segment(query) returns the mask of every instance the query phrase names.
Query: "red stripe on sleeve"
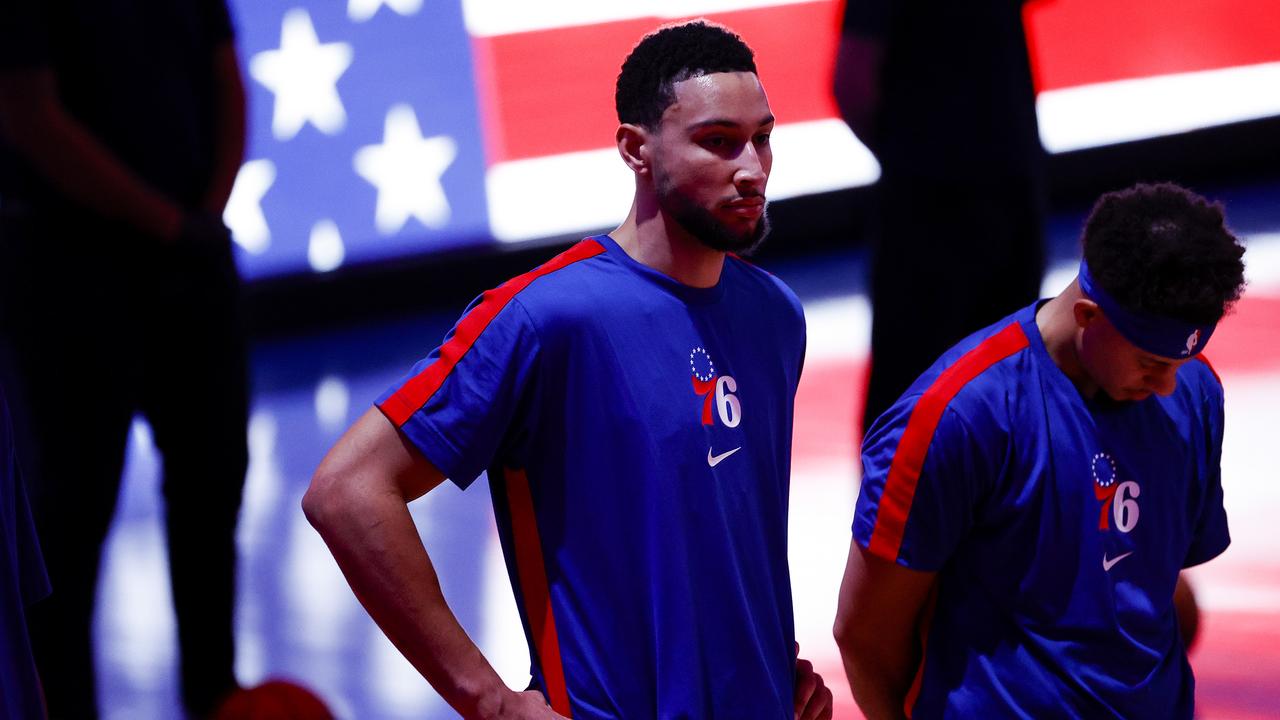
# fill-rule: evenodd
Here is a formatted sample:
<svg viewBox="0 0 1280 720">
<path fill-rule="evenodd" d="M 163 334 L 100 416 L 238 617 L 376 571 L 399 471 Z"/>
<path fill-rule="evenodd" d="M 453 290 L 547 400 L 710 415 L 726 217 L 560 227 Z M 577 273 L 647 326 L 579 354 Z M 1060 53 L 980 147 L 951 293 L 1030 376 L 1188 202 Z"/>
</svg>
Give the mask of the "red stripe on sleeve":
<svg viewBox="0 0 1280 720">
<path fill-rule="evenodd" d="M 409 380 L 379 406 L 382 411 L 397 427 L 401 426 L 430 399 L 462 358 L 467 353 L 489 324 L 516 295 L 536 280 L 576 262 L 606 252 L 602 244 L 592 240 L 584 240 L 536 269 L 511 279 L 498 287 L 485 292 L 480 303 L 460 320 L 452 337 L 441 347 L 438 359 Z"/>
<path fill-rule="evenodd" d="M 885 484 L 868 550 L 877 556 L 896 563 L 917 484 L 934 432 L 949 402 L 965 385 L 995 363 L 1027 347 L 1028 341 L 1020 325 L 1016 321 L 976 346 L 943 372 L 918 400 L 896 449 Z"/>
<path fill-rule="evenodd" d="M 566 717 L 572 717 L 543 556 L 528 478 L 523 470 L 508 468 L 505 475 L 518 577 L 524 602 L 524 610 L 542 671 L 548 701 L 554 711 Z"/>
</svg>

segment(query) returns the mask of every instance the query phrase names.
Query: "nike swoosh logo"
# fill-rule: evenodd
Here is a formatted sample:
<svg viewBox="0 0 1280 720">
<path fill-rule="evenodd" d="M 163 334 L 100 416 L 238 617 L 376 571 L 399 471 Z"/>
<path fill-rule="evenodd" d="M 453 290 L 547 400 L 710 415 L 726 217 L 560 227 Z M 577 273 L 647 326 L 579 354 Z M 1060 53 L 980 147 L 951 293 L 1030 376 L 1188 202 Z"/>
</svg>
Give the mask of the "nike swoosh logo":
<svg viewBox="0 0 1280 720">
<path fill-rule="evenodd" d="M 741 449 L 740 446 L 731 450 L 718 455 L 713 455 L 711 447 L 708 449 L 707 462 L 710 467 L 714 468 L 721 462 Z"/>
<path fill-rule="evenodd" d="M 1109 572 L 1112 567 L 1121 560 L 1133 554 L 1133 550 L 1109 559 L 1106 557 L 1105 552 L 1102 562 L 1103 568 L 1105 572 Z"/>
</svg>

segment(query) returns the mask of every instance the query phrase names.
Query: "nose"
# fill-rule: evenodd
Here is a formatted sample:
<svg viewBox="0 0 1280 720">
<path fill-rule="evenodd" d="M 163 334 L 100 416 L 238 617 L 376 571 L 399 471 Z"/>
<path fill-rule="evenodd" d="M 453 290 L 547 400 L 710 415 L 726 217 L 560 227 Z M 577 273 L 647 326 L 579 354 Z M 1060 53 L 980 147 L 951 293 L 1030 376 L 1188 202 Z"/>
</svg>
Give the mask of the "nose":
<svg viewBox="0 0 1280 720">
<path fill-rule="evenodd" d="M 752 143 L 747 143 L 744 150 L 738 156 L 738 164 L 734 176 L 734 182 L 740 193 L 744 195 L 763 194 L 768 175 L 765 158 L 761 156 L 760 150 Z"/>
</svg>

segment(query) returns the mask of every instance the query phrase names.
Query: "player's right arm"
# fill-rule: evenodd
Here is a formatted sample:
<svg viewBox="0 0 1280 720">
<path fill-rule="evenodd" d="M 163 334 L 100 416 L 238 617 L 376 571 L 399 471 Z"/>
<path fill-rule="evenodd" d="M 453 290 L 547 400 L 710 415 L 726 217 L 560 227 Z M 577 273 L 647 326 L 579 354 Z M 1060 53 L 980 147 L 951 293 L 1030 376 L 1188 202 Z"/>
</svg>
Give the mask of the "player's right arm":
<svg viewBox="0 0 1280 720">
<path fill-rule="evenodd" d="M 920 619 L 937 573 L 912 570 L 871 554 L 854 539 L 851 544 L 839 597 L 834 633 L 855 700 L 868 720 L 896 719 L 905 718 L 905 700 L 920 662 Z"/>
<path fill-rule="evenodd" d="M 834 632 L 855 699 L 869 720 L 905 718 L 907 700 L 923 655 L 922 640 L 928 630 L 922 624 L 936 578 L 981 515 L 979 501 L 994 496 L 1007 446 L 1003 421 L 993 416 L 983 389 L 956 401 L 960 391 L 997 356 L 984 342 L 939 373 L 919 394 L 908 392 L 873 424 L 861 448 L 863 471 L 854 516 L 852 539 L 840 593 Z M 1016 337 L 1017 328 L 1002 330 L 1000 343 Z"/>
<path fill-rule="evenodd" d="M 406 506 L 445 480 L 442 472 L 424 458 L 379 410 L 370 408 L 324 457 L 301 504 L 307 517 L 325 541 L 360 602 L 391 641 L 453 708 L 466 718 L 558 718 L 537 691 L 518 693 L 508 689 L 457 621 L 442 595 L 437 575 Z"/>
</svg>

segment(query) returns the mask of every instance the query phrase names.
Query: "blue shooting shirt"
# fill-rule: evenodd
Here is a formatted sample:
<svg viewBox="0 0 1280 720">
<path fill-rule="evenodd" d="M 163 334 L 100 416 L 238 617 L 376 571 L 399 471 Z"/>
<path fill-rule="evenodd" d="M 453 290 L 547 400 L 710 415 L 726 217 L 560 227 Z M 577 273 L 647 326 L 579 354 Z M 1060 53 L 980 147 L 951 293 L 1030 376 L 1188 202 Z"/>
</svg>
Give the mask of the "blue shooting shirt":
<svg viewBox="0 0 1280 720">
<path fill-rule="evenodd" d="M 795 663 L 793 617 L 787 555 L 787 519 L 793 406 L 805 349 L 804 317 L 796 296 L 774 277 L 736 257 L 727 256 L 719 282 L 711 288 L 691 288 L 633 260 L 607 235 L 584 240 L 551 262 L 480 296 L 438 348 L 377 402 L 380 408 L 433 464 L 462 488 L 487 468 L 501 540 L 533 660 L 532 680 L 558 712 L 577 718 L 791 718 Z"/>
<path fill-rule="evenodd" d="M 1214 558 L 1230 544 L 1219 476 L 1224 414 L 1222 385 L 1206 360 L 1182 365 L 1173 395 L 1120 404 L 1104 396 L 1085 399 L 1047 353 L 1030 306 L 959 343 L 939 359 L 870 430 L 862 448 L 863 478 L 853 526 L 854 538 L 875 555 L 913 569 L 939 572 L 936 603 L 926 634 L 923 666 L 908 704 L 914 717 L 1133 718 L 1192 718 L 1195 686 L 1171 602 L 1179 570 Z"/>
</svg>

